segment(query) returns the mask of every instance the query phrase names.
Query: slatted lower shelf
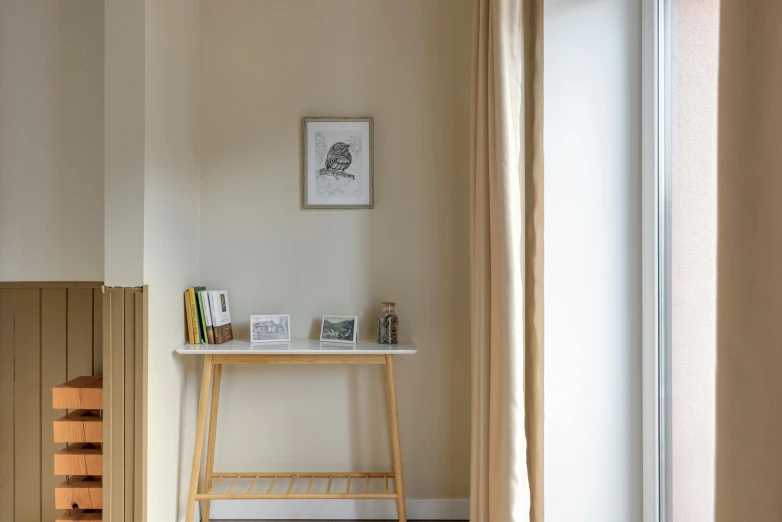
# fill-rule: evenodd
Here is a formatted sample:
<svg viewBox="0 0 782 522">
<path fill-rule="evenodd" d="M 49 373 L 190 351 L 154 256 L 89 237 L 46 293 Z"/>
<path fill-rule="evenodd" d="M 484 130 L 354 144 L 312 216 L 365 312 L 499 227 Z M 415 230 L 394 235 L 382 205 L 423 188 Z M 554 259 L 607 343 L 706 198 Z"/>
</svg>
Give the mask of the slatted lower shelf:
<svg viewBox="0 0 782 522">
<path fill-rule="evenodd" d="M 210 500 L 240 500 L 277 499 L 397 499 L 397 494 L 393 487 L 394 473 L 328 472 L 297 472 L 265 473 L 243 472 L 241 473 L 213 473 L 207 492 L 195 495 L 195 499 Z M 243 486 L 237 488 L 241 481 Z"/>
</svg>

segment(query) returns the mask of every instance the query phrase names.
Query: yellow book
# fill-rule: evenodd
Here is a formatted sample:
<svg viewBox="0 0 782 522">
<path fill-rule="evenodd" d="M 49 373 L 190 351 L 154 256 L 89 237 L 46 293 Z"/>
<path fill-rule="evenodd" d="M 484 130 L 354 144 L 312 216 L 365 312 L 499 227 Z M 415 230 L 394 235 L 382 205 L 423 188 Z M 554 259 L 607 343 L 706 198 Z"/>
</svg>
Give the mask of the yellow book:
<svg viewBox="0 0 782 522">
<path fill-rule="evenodd" d="M 185 317 L 187 329 L 187 341 L 189 344 L 193 344 L 192 340 L 193 340 L 192 328 L 190 300 L 188 291 L 184 292 L 185 313 Z"/>
<path fill-rule="evenodd" d="M 192 329 L 193 340 L 190 344 L 201 344 L 198 322 L 198 313 L 196 304 L 196 300 L 194 288 L 189 288 L 188 291 L 190 306 L 191 327 Z"/>
</svg>

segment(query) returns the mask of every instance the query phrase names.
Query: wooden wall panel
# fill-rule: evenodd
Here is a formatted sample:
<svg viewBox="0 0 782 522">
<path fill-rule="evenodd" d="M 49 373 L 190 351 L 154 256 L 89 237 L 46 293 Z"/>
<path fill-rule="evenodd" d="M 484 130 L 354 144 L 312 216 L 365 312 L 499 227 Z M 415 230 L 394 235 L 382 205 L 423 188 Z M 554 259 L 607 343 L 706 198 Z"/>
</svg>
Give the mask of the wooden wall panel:
<svg viewBox="0 0 782 522">
<path fill-rule="evenodd" d="M 93 307 L 94 293 L 92 288 L 68 288 L 68 360 L 67 364 L 68 372 L 67 378 L 71 379 L 76 377 L 93 375 Z"/>
<path fill-rule="evenodd" d="M 93 375 L 102 375 L 103 371 L 103 348 L 102 340 L 103 324 L 102 320 L 103 300 L 103 292 L 102 288 L 97 288 L 93 290 Z"/>
<path fill-rule="evenodd" d="M 13 419 L 13 422 L 0 422 L 0 522 L 39 522 L 56 519 L 62 512 L 55 507 L 54 488 L 65 479 L 54 475 L 54 455 L 63 445 L 54 443 L 53 422 L 65 412 L 53 409 L 51 388 L 74 377 L 104 374 L 104 440 L 107 459 L 104 454 L 105 520 L 145 521 L 145 497 L 143 493 L 145 465 L 146 335 L 147 294 L 144 290 L 119 288 L 103 290 L 99 283 L 78 283 L 72 288 L 65 283 L 2 283 L 0 287 L 0 419 Z"/>
<path fill-rule="evenodd" d="M 140 288 L 125 288 L 124 293 L 124 427 L 124 442 L 125 446 L 124 471 L 125 520 L 134 521 L 134 476 L 135 446 L 134 442 L 135 430 L 135 353 L 136 340 L 135 295 L 140 292 Z"/>
<path fill-rule="evenodd" d="M 15 367 L 14 392 L 14 443 L 15 447 L 14 490 L 14 522 L 33 522 L 41 519 L 41 407 L 41 289 L 20 289 L 15 291 L 14 361 Z"/>
<path fill-rule="evenodd" d="M 13 423 L 7 421 L 13 418 L 14 402 L 14 289 L 0 289 L 0 419 L 5 419 L 0 426 L 0 520 L 7 521 L 14 521 L 14 442 Z"/>
<path fill-rule="evenodd" d="M 0 282 L 0 289 L 30 289 L 53 288 L 101 288 L 104 284 L 101 282 L 75 281 L 70 282 L 66 281 L 34 282 L 27 281 L 25 282 Z"/>
<path fill-rule="evenodd" d="M 124 428 L 125 414 L 124 384 L 125 368 L 124 350 L 125 338 L 125 288 L 112 288 L 107 290 L 110 300 L 108 319 L 110 324 L 108 341 L 110 361 L 104 351 L 104 395 L 108 384 L 110 391 L 104 412 L 104 425 L 109 424 L 113 426 L 110 439 L 104 439 L 110 463 L 108 475 L 104 474 L 104 479 L 108 488 L 104 487 L 104 495 L 111 498 L 108 510 L 104 505 L 104 512 L 109 520 L 124 520 L 125 512 L 125 432 Z M 104 314 L 104 323 L 108 320 Z M 104 334 L 104 341 L 108 340 Z"/>
<path fill-rule="evenodd" d="M 135 315 L 135 337 L 137 341 L 135 352 L 135 407 L 134 462 L 133 468 L 134 472 L 134 522 L 142 522 L 146 520 L 145 513 L 146 509 L 145 496 L 143 492 L 146 487 L 146 446 L 144 442 L 144 434 L 146 430 L 146 386 L 147 314 L 148 292 L 134 293 Z"/>
<path fill-rule="evenodd" d="M 54 474 L 53 454 L 64 448 L 63 444 L 54 444 L 53 422 L 63 415 L 63 411 L 53 409 L 52 398 L 52 388 L 67 380 L 67 289 L 43 288 L 41 292 L 41 453 L 41 521 L 54 520 L 61 511 L 54 508 L 55 487 L 64 480 Z"/>
<path fill-rule="evenodd" d="M 103 376 L 103 395 L 104 399 L 103 424 L 104 457 L 103 462 L 103 511 L 108 514 L 112 513 L 112 500 L 111 489 L 112 483 L 110 479 L 112 462 L 110 450 L 115 430 L 113 424 L 111 403 L 112 383 L 110 370 L 112 366 L 112 350 L 111 341 L 112 337 L 111 308 L 111 291 L 107 288 L 103 294 L 102 307 L 102 338 L 104 339 L 102 360 L 104 369 Z M 107 520 L 111 519 L 108 515 Z"/>
<path fill-rule="evenodd" d="M 144 492 L 146 464 L 145 424 L 146 376 L 147 296 L 145 288 L 107 288 L 104 294 L 102 312 L 103 320 L 104 416 L 104 427 L 103 436 L 106 443 L 104 457 L 104 515 L 106 519 L 142 522 L 146 521 Z"/>
</svg>

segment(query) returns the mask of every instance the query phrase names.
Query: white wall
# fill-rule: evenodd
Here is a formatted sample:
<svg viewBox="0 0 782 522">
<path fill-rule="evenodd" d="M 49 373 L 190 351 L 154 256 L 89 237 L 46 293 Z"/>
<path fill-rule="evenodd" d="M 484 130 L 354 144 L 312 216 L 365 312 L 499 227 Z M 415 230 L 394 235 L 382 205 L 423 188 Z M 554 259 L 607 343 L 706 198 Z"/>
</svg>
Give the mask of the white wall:
<svg viewBox="0 0 782 522">
<path fill-rule="evenodd" d="M 673 517 L 677 522 L 710 522 L 714 520 L 716 428 L 716 275 L 717 231 L 717 101 L 719 45 L 719 0 L 683 0 L 672 2 L 672 115 L 672 195 L 672 411 Z"/>
<path fill-rule="evenodd" d="M 641 321 L 641 192 L 640 141 L 641 45 L 640 0 L 546 0 L 544 14 L 545 212 L 545 434 L 545 509 L 547 522 L 633 522 L 642 520 Z"/>
<path fill-rule="evenodd" d="M 229 290 L 235 336 L 247 338 L 249 316 L 254 313 L 290 313 L 294 337 L 318 337 L 321 314 L 348 313 L 360 316 L 361 336 L 373 336 L 381 300 L 396 300 L 402 337 L 418 343 L 420 354 L 396 362 L 406 490 L 410 498 L 466 498 L 469 494 L 469 210 L 468 141 L 472 3 L 468 0 L 303 1 L 205 0 L 201 2 L 201 250 L 201 284 Z M 390 469 L 385 391 L 380 368 L 229 367 L 224 372 L 216 456 L 217 469 Z M 303 116 L 373 116 L 375 120 L 375 209 L 359 211 L 300 210 L 300 124 Z"/>
<path fill-rule="evenodd" d="M 145 74 L 144 283 L 149 285 L 148 407 L 148 443 L 147 516 L 150 521 L 175 521 L 184 515 L 184 492 L 188 485 L 189 473 L 180 484 L 180 469 L 190 467 L 195 428 L 194 421 L 197 396 L 195 360 L 178 357 L 172 353 L 183 341 L 183 290 L 198 283 L 198 215 L 199 193 L 198 158 L 198 4 L 197 0 L 169 0 L 165 2 L 147 1 L 145 13 Z M 184 449 L 186 459 L 180 462 L 180 448 Z"/>
<path fill-rule="evenodd" d="M 44 0 L 3 0 L 0 4 L 0 281 L 103 280 L 103 2 L 99 0 L 56 2 Z"/>
</svg>

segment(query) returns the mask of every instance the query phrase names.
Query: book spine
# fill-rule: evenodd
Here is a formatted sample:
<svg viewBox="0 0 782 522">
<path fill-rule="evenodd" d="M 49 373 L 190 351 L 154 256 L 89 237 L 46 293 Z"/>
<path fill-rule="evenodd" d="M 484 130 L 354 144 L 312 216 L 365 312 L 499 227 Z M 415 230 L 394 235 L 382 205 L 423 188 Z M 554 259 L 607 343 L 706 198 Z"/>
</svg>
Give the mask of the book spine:
<svg viewBox="0 0 782 522">
<path fill-rule="evenodd" d="M 192 344 L 200 344 L 200 339 L 198 323 L 198 314 L 195 299 L 195 295 L 194 288 L 189 288 L 188 291 L 190 300 L 191 310 L 191 322 L 193 334 L 194 339 Z"/>
<path fill-rule="evenodd" d="M 222 324 L 220 320 L 221 312 L 219 293 L 218 291 L 209 291 L 209 299 L 212 312 L 212 322 L 214 328 Z"/>
<path fill-rule="evenodd" d="M 209 294 L 205 291 L 200 292 L 200 296 L 202 304 L 206 327 L 208 344 L 215 344 L 214 331 L 212 323 L 211 314 L 211 309 L 209 301 Z"/>
<path fill-rule="evenodd" d="M 189 344 L 193 344 L 192 322 L 191 319 L 191 309 L 189 292 L 185 290 L 184 295 L 185 311 L 185 315 L 187 330 L 187 334 L 188 338 L 187 341 Z"/>
<path fill-rule="evenodd" d="M 201 298 L 202 291 L 198 291 L 200 292 L 196 292 L 195 297 L 196 302 L 199 316 L 199 331 L 202 344 L 208 344 L 208 340 L 203 302 Z"/>
<path fill-rule="evenodd" d="M 217 291 L 208 291 L 208 298 L 212 315 L 213 333 L 214 331 L 215 344 L 223 344 L 222 333 L 219 327 L 219 310 L 216 297 L 217 297 Z"/>
</svg>

